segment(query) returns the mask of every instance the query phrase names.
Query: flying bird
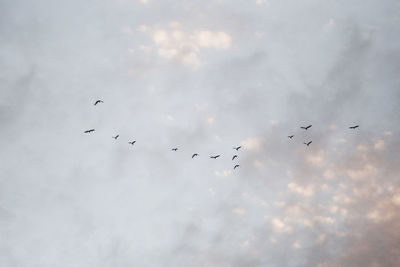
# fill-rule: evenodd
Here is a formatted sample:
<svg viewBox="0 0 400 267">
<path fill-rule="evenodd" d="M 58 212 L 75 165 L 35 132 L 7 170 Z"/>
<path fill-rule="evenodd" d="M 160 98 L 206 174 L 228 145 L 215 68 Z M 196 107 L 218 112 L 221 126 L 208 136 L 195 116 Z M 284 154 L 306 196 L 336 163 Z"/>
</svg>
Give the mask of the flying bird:
<svg viewBox="0 0 400 267">
<path fill-rule="evenodd" d="M 289 135 L 288 138 L 292 139 L 294 136 L 295 135 Z"/>
<path fill-rule="evenodd" d="M 84 131 L 84 133 L 88 133 L 96 131 L 94 130 L 96 129 L 92 129 Z"/>
<path fill-rule="evenodd" d="M 237 159 L 237 155 L 234 155 L 232 158 L 233 161 L 236 157 Z"/>
<path fill-rule="evenodd" d="M 179 149 L 177 148 L 172 148 L 173 151 L 177 151 Z"/>
<path fill-rule="evenodd" d="M 120 136 L 118 135 L 111 137 L 115 139 L 115 140 Z"/>
<path fill-rule="evenodd" d="M 302 129 L 308 130 L 311 126 L 312 128 L 312 125 L 309 125 L 305 127 L 299 127 Z"/>
<path fill-rule="evenodd" d="M 349 127 L 349 129 L 355 129 L 359 127 L 359 125 L 357 125 Z"/>
<path fill-rule="evenodd" d="M 234 170 L 235 169 L 241 165 L 239 165 L 238 164 L 234 166 Z"/>
<path fill-rule="evenodd" d="M 137 142 L 135 140 L 131 142 L 128 143 L 132 145 L 133 145 Z"/>
<path fill-rule="evenodd" d="M 193 158 L 199 155 L 196 153 L 192 155 L 192 159 Z"/>
<path fill-rule="evenodd" d="M 219 155 L 215 155 L 217 156 L 210 156 L 210 158 L 216 159 L 221 156 Z"/>
<path fill-rule="evenodd" d="M 100 103 L 105 103 L 101 100 L 96 100 L 98 101 L 95 101 L 94 105 L 96 105 Z"/>
<path fill-rule="evenodd" d="M 303 143 L 308 146 L 312 143 L 312 141 L 307 142 L 309 143 Z"/>
<path fill-rule="evenodd" d="M 236 147 L 234 147 L 232 148 L 238 151 L 241 147 L 242 146 L 240 146 Z"/>
</svg>

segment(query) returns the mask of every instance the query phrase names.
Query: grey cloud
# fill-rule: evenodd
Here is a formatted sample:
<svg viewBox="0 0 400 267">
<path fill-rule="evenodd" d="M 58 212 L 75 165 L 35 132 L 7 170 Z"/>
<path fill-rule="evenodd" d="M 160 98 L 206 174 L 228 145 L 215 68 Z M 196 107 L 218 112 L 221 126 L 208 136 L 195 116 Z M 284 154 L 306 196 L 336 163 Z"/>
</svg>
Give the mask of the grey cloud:
<svg viewBox="0 0 400 267">
<path fill-rule="evenodd" d="M 395 266 L 399 259 L 395 249 L 399 239 L 396 233 L 400 192 L 398 181 L 399 112 L 398 42 L 398 3 L 394 1 L 313 1 L 297 2 L 267 1 L 263 6 L 251 1 L 150 1 L 146 4 L 124 0 L 107 2 L 2 1 L 0 11 L 0 81 L 0 145 L 0 262 L 3 266 L 320 266 Z M 196 70 L 188 68 L 178 60 L 172 61 L 159 56 L 151 36 L 137 30 L 141 25 L 170 30 L 171 21 L 181 22 L 182 32 L 190 33 L 196 30 L 223 31 L 232 37 L 230 49 L 204 49 L 197 53 L 202 65 Z M 259 149 L 243 149 L 236 152 L 232 148 L 248 138 L 258 138 Z M 309 123 L 314 125 L 307 133 L 298 127 Z M 301 189 L 311 187 L 314 193 L 301 195 Z M 335 174 L 330 180 L 323 175 L 328 169 Z M 355 131 L 347 129 L 352 123 L 362 125 Z M 89 127 L 97 130 L 91 135 L 82 134 Z M 214 161 L 207 157 L 221 153 L 221 158 Z M 103 99 L 104 104 L 93 107 L 93 101 Z M 301 144 L 307 140 L 314 140 L 310 148 Z M 373 147 L 378 140 L 382 140 L 382 148 Z M 199 158 L 190 159 L 193 152 L 199 153 Z M 140 49 L 141 45 L 151 48 L 147 52 Z M 133 147 L 127 143 L 132 140 L 138 140 Z M 240 155 L 235 161 L 230 160 L 233 154 Z M 288 134 L 295 134 L 294 140 L 288 140 Z M 120 133 L 118 141 L 110 137 Z M 241 167 L 233 172 L 234 163 Z M 206 123 L 212 117 L 215 123 Z"/>
</svg>

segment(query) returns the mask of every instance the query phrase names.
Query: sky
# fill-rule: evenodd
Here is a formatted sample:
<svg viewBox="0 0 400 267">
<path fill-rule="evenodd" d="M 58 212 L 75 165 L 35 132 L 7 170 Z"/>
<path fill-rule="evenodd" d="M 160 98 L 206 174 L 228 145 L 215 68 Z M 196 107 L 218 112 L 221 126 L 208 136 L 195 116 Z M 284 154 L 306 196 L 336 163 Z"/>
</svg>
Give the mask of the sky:
<svg viewBox="0 0 400 267">
<path fill-rule="evenodd" d="M 234 0 L 121 0 L 105 1 L 0 0 L 0 265 L 18 267 L 88 267 L 168 266 L 219 267 L 263 266 L 290 267 L 376 267 L 397 266 L 400 261 L 400 157 L 400 2 L 396 0 Z M 312 124 L 311 128 L 304 130 L 299 127 Z M 83 131 L 94 128 L 94 132 L 87 134 Z M 98 98 L 105 102 L 94 106 Z M 221 154 L 215 161 L 209 156 Z M 133 146 L 127 142 L 137 140 Z M 308 147 L 302 143 L 312 141 Z"/>
</svg>

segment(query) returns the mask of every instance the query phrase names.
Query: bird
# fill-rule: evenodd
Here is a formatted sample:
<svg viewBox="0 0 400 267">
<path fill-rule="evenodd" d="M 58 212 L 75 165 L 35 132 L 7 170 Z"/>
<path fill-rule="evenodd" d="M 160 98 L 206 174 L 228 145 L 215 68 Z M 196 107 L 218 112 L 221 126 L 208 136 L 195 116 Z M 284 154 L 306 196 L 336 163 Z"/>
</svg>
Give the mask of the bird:
<svg viewBox="0 0 400 267">
<path fill-rule="evenodd" d="M 289 135 L 288 138 L 292 139 L 294 136 L 295 135 Z"/>
<path fill-rule="evenodd" d="M 234 166 L 234 170 L 235 169 L 241 165 L 239 165 L 238 164 Z"/>
<path fill-rule="evenodd" d="M 118 135 L 111 137 L 115 139 L 115 140 L 120 136 Z"/>
<path fill-rule="evenodd" d="M 193 158 L 199 155 L 196 153 L 192 155 L 192 159 Z"/>
<path fill-rule="evenodd" d="M 92 129 L 84 131 L 84 133 L 88 133 L 96 131 L 94 130 L 96 129 Z"/>
<path fill-rule="evenodd" d="M 349 129 L 355 129 L 359 127 L 359 125 L 357 125 L 349 127 Z"/>
<path fill-rule="evenodd" d="M 312 141 L 307 142 L 309 143 L 303 143 L 308 146 L 312 143 Z"/>
<path fill-rule="evenodd" d="M 177 151 L 179 149 L 177 148 L 172 148 L 173 151 Z"/>
<path fill-rule="evenodd" d="M 302 129 L 308 130 L 311 126 L 312 128 L 312 125 L 309 125 L 305 127 L 299 127 Z"/>
<path fill-rule="evenodd" d="M 236 157 L 237 159 L 237 155 L 234 155 L 232 158 L 233 161 Z"/>
<path fill-rule="evenodd" d="M 217 156 L 210 156 L 210 158 L 216 159 L 221 156 L 219 155 L 215 155 Z"/>
<path fill-rule="evenodd" d="M 101 100 L 96 100 L 98 101 L 95 101 L 94 105 L 96 105 L 100 103 L 105 103 Z"/>
<path fill-rule="evenodd" d="M 241 147 L 242 146 L 240 146 L 236 147 L 234 147 L 232 148 L 238 151 Z"/>
<path fill-rule="evenodd" d="M 135 140 L 130 142 L 128 143 L 132 145 L 133 145 L 137 142 Z"/>
</svg>

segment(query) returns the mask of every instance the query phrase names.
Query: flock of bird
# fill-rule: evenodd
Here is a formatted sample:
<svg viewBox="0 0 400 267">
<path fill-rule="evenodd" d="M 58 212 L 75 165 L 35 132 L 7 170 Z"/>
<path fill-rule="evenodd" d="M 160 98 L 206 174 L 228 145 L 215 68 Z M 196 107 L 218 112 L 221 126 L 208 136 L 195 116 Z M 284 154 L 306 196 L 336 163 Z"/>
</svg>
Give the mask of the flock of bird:
<svg viewBox="0 0 400 267">
<path fill-rule="evenodd" d="M 309 126 L 305 126 L 299 127 L 307 131 L 307 130 L 313 126 L 311 125 L 307 125 Z M 104 103 L 104 101 L 100 100 L 96 100 L 94 104 L 94 106 L 98 105 L 100 103 Z M 209 157 L 212 159 L 216 159 L 220 157 L 221 155 L 217 154 L 219 155 L 215 155 Z M 91 129 L 84 131 L 84 133 L 90 133 L 95 131 L 95 129 Z M 359 125 L 354 125 L 356 126 L 350 126 L 349 129 L 355 129 L 359 127 Z M 199 156 L 199 154 L 198 153 L 194 153 L 191 158 L 193 159 L 194 158 Z M 134 145 L 136 142 L 136 140 L 135 140 L 128 142 L 130 145 Z M 312 142 L 312 141 L 302 143 L 304 144 L 308 147 Z M 116 141 L 119 137 L 119 134 L 115 135 L 117 136 L 112 136 Z M 238 150 L 242 147 L 240 146 L 236 147 L 233 147 L 236 151 L 240 151 Z M 235 164 L 233 168 L 234 170 L 240 166 L 239 164 Z M 175 147 L 171 149 L 172 151 L 176 152 L 178 149 L 179 148 Z M 239 157 L 237 156 L 239 155 L 233 155 L 232 160 L 232 161 Z M 293 134 L 288 136 L 289 139 L 292 139 L 295 135 L 294 136 Z"/>
<path fill-rule="evenodd" d="M 305 126 L 299 127 L 302 129 L 307 130 L 313 126 L 311 125 L 307 125 L 309 126 Z M 356 126 L 350 126 L 349 129 L 353 129 L 353 130 L 359 127 L 359 125 L 354 125 Z M 309 141 L 307 142 L 303 142 L 303 144 L 306 144 L 304 145 L 309 146 L 312 142 L 313 141 Z M 293 135 L 289 135 L 288 138 L 291 139 L 295 136 Z"/>
</svg>

